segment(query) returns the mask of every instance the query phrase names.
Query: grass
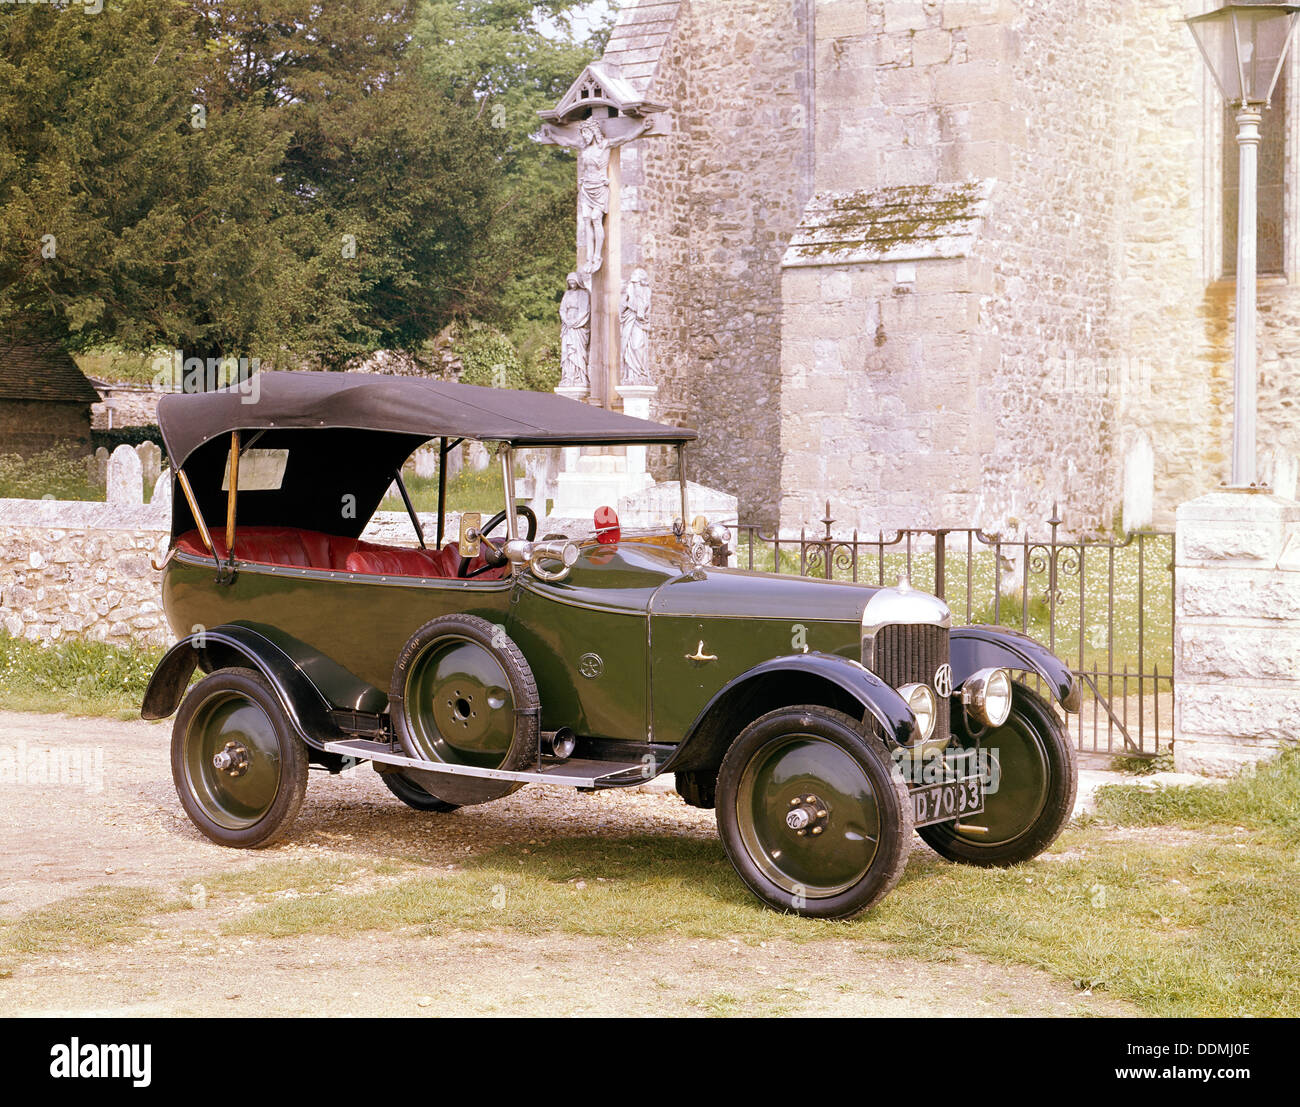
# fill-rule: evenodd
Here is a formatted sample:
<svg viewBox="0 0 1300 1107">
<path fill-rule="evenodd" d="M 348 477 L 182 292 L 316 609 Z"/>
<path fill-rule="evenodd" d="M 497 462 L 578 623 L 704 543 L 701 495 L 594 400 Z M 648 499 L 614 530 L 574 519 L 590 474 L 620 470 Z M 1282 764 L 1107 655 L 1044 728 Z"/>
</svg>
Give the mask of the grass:
<svg viewBox="0 0 1300 1107">
<path fill-rule="evenodd" d="M 455 870 L 420 871 L 416 865 L 342 857 L 279 860 L 200 881 L 211 895 L 248 898 L 241 910 L 213 925 L 230 938 L 345 936 L 401 931 L 434 936 L 455 931 L 507 930 L 534 935 L 568 934 L 644 944 L 666 935 L 746 943 L 859 940 L 864 948 L 944 963 L 965 954 L 1038 969 L 1081 990 L 1107 993 L 1155 1016 L 1275 1016 L 1291 1014 L 1300 991 L 1300 914 L 1296 835 L 1300 825 L 1300 752 L 1225 785 L 1148 789 L 1126 785 L 1101 789 L 1097 815 L 1068 830 L 1047 857 L 1011 869 L 985 870 L 951 864 L 923 853 L 915 854 L 899 887 L 870 913 L 850 922 L 829 923 L 778 914 L 759 907 L 734 876 L 717 840 L 673 837 L 567 838 L 500 848 L 466 860 Z M 185 908 L 187 901 L 140 889 L 96 890 L 0 925 L 0 954 L 11 959 L 134 940 L 150 914 Z M 734 995 L 712 992 L 694 1001 L 707 1014 L 724 1016 L 738 1009 Z"/>
<path fill-rule="evenodd" d="M 86 458 L 71 458 L 64 450 L 52 449 L 29 457 L 12 454 L 0 455 L 0 498 L 104 501 L 106 493 L 104 488 L 90 479 Z"/>
<path fill-rule="evenodd" d="M 846 923 L 822 923 L 759 909 L 733 874 L 717 841 L 665 837 L 554 840 L 539 848 L 505 847 L 466 861 L 460 871 L 413 876 L 377 889 L 347 894 L 338 888 L 262 904 L 224 924 L 228 935 L 275 937 L 411 929 L 424 934 L 491 928 L 535 934 L 566 933 L 636 943 L 668 934 L 689 938 L 811 942 L 852 938 L 886 944 L 905 956 L 945 960 L 960 952 L 1043 970 L 1082 989 L 1107 992 L 1157 1016 L 1289 1015 L 1300 992 L 1300 899 L 1295 839 L 1300 820 L 1300 755 L 1293 755 L 1228 785 L 1155 790 L 1116 785 L 1101 790 L 1097 817 L 1065 833 L 1050 857 L 1006 870 L 980 870 L 916 854 L 900 886 L 868 915 Z M 1126 827 L 1180 826 L 1198 832 L 1192 836 L 1118 834 L 1110 823 Z M 702 1000 L 712 1013 L 726 1014 L 727 998 Z"/>
<path fill-rule="evenodd" d="M 447 512 L 478 511 L 488 518 L 500 511 L 505 501 L 500 469 L 493 464 L 482 470 L 463 469 L 448 481 L 447 498 Z M 420 512 L 438 512 L 438 480 L 436 476 L 424 478 L 404 472 L 403 479 L 416 510 Z M 406 507 L 399 496 L 390 496 L 381 503 L 380 510 L 404 512 Z M 522 477 L 522 470 L 518 470 L 516 475 Z"/>
<path fill-rule="evenodd" d="M 1215 824 L 1273 831 L 1293 841 L 1300 830 L 1300 752 L 1289 751 L 1279 759 L 1251 769 L 1223 785 L 1162 786 L 1153 789 L 1105 785 L 1097 791 L 1097 815 L 1120 825 L 1199 827 Z"/>
<path fill-rule="evenodd" d="M 5 710 L 61 713 L 122 718 L 139 718 L 140 706 L 149 680 L 162 655 L 162 650 L 130 650 L 102 643 L 68 640 L 46 646 L 10 636 L 0 630 L 0 704 Z"/>
<path fill-rule="evenodd" d="M 158 371 L 155 365 L 157 358 L 171 358 L 172 350 L 162 349 L 151 352 L 124 351 L 114 347 L 103 347 L 74 355 L 74 359 L 83 373 L 101 380 L 142 384 L 152 383 Z"/>
<path fill-rule="evenodd" d="M 143 921 L 153 915 L 187 909 L 185 900 L 164 896 L 159 890 L 132 887 L 118 888 L 99 886 L 86 892 L 25 913 L 12 921 L 0 920 L 0 977 L 10 975 L 17 960 L 78 950 L 91 950 L 112 944 L 128 944 L 147 931 Z"/>
</svg>

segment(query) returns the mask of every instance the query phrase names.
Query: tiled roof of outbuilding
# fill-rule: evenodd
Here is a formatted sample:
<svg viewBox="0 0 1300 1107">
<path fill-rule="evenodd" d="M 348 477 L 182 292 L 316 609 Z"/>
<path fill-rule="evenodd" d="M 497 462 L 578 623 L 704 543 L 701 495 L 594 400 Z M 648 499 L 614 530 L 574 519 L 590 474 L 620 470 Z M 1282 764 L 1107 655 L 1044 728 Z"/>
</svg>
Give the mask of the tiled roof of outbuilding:
<svg viewBox="0 0 1300 1107">
<path fill-rule="evenodd" d="M 100 401 L 100 396 L 69 354 L 60 346 L 53 343 L 32 345 L 0 338 L 0 399 L 70 402 L 92 404 Z"/>
</svg>

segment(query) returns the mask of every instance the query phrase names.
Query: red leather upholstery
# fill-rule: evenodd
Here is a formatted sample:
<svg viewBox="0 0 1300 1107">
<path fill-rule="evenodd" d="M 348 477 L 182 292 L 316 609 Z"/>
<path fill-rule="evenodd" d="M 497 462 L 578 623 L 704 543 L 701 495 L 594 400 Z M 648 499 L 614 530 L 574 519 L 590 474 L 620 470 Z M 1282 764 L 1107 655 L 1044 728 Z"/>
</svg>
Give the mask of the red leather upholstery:
<svg viewBox="0 0 1300 1107">
<path fill-rule="evenodd" d="M 345 570 L 349 572 L 383 575 L 430 577 L 449 575 L 440 571 L 440 552 L 411 548 L 369 548 L 354 552 L 345 560 Z"/>
<path fill-rule="evenodd" d="M 260 526 L 237 528 L 235 548 L 236 557 L 240 560 L 274 565 L 335 570 L 342 570 L 347 557 L 360 545 L 357 540 L 305 530 Z M 207 551 L 197 530 L 193 530 L 178 538 L 178 548 L 205 557 Z M 211 532 L 218 556 L 225 560 L 226 552 L 223 530 Z"/>
<path fill-rule="evenodd" d="M 239 560 L 272 565 L 369 574 L 451 579 L 457 577 L 461 559 L 457 542 L 449 542 L 439 551 L 387 546 L 300 529 L 252 526 L 237 529 L 235 554 Z M 197 529 L 178 537 L 177 545 L 182 551 L 199 556 L 210 556 Z M 212 537 L 218 556 L 224 560 L 227 556 L 223 533 L 212 532 Z M 482 573 L 477 579 L 500 579 L 508 570 L 508 565 Z M 471 571 L 487 564 L 480 554 L 468 567 Z"/>
</svg>

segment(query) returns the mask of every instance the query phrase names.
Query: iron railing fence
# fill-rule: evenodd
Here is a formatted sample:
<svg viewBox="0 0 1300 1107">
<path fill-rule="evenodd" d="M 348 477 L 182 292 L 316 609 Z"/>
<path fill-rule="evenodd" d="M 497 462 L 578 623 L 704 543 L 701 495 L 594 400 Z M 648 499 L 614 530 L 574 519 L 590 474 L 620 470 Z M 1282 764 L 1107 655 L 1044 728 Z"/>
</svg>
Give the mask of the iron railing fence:
<svg viewBox="0 0 1300 1107">
<path fill-rule="evenodd" d="M 1173 681 L 1174 553 L 1172 533 L 1147 529 L 1112 538 L 1063 536 L 1058 510 L 1047 521 L 1048 535 L 1006 538 L 974 528 L 907 528 L 867 538 L 855 530 L 850 537 L 835 537 L 828 503 L 821 536 L 801 531 L 797 538 L 764 533 L 758 526 L 742 524 L 737 527 L 730 563 L 739 567 L 861 582 L 882 586 L 896 584 L 900 576 L 947 601 L 957 624 L 994 624 L 1015 628 L 1043 642 L 1069 664 L 1084 690 L 1082 711 L 1069 721 L 1080 752 L 1150 758 L 1170 748 L 1173 728 Z"/>
</svg>

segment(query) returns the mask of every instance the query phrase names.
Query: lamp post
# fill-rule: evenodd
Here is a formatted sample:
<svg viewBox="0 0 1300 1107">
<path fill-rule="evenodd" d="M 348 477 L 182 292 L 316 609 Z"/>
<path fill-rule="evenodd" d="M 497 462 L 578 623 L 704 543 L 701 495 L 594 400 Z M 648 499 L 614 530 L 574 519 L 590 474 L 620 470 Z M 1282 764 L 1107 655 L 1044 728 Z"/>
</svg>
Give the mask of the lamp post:
<svg viewBox="0 0 1300 1107">
<path fill-rule="evenodd" d="M 1231 486 L 1248 488 L 1256 483 L 1257 287 L 1257 166 L 1263 110 L 1269 105 L 1300 15 L 1300 6 L 1281 4 L 1228 4 L 1218 10 L 1186 20 L 1224 99 L 1235 109 L 1238 130 L 1239 170 L 1233 442 Z"/>
</svg>

